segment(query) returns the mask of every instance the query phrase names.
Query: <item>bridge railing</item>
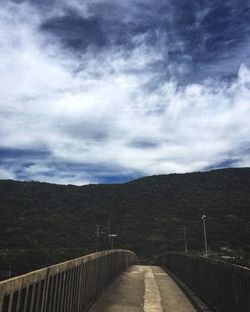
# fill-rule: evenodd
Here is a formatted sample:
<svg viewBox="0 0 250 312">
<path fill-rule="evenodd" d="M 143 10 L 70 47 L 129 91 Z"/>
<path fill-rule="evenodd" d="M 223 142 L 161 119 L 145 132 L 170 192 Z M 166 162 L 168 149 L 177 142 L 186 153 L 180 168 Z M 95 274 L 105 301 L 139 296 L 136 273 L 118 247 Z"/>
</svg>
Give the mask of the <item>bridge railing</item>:
<svg viewBox="0 0 250 312">
<path fill-rule="evenodd" d="M 81 312 L 86 311 L 89 306 L 95 301 L 97 297 L 113 278 L 121 271 L 126 269 L 137 262 L 137 257 L 133 252 L 125 250 L 110 250 L 96 253 L 72 260 L 29 273 L 25 275 L 0 282 L 0 312 Z"/>
<path fill-rule="evenodd" d="M 196 256 L 188 255 L 180 253 L 172 253 L 168 252 L 159 256 L 155 263 L 166 268 L 189 285 L 212 307 L 216 310 L 222 312 L 250 312 L 250 270 L 242 267 L 223 262 Z"/>
</svg>

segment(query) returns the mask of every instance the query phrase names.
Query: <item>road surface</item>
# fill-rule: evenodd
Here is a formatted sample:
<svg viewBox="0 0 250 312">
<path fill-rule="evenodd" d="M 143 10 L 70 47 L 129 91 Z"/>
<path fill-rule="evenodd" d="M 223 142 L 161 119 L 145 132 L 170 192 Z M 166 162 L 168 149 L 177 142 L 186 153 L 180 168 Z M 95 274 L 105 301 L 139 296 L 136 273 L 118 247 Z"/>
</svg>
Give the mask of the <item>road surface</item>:
<svg viewBox="0 0 250 312">
<path fill-rule="evenodd" d="M 155 266 L 145 266 L 138 265 L 130 267 L 127 271 L 120 274 L 116 279 L 103 294 L 90 310 L 90 312 L 195 312 L 195 309 L 182 291 L 168 274 L 159 267 Z"/>
</svg>

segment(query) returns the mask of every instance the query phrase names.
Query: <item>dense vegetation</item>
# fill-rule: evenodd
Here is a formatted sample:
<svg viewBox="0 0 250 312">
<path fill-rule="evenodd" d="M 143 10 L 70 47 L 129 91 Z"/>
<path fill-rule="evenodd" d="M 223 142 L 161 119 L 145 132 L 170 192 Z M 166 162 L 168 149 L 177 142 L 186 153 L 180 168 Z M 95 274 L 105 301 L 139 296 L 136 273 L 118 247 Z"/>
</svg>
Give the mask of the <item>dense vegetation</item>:
<svg viewBox="0 0 250 312">
<path fill-rule="evenodd" d="M 18 273 L 95 251 L 96 247 L 96 240 L 95 236 L 96 224 L 100 224 L 100 231 L 119 234 L 115 241 L 115 247 L 133 249 L 142 259 L 150 259 L 155 255 L 164 251 L 184 249 L 183 228 L 187 228 L 188 246 L 189 250 L 203 250 L 203 237 L 201 215 L 207 214 L 207 232 L 209 249 L 216 251 L 223 246 L 228 246 L 242 253 L 250 251 L 250 168 L 228 169 L 199 173 L 162 175 L 143 178 L 128 183 L 113 185 L 88 185 L 79 187 L 71 185 L 67 186 L 34 182 L 20 182 L 8 180 L 0 180 L 0 232 L 1 256 L 0 271 L 8 270 L 11 264 L 13 270 Z M 102 232 L 98 248 L 109 248 L 106 234 Z M 110 221 L 110 230 L 107 229 Z"/>
</svg>

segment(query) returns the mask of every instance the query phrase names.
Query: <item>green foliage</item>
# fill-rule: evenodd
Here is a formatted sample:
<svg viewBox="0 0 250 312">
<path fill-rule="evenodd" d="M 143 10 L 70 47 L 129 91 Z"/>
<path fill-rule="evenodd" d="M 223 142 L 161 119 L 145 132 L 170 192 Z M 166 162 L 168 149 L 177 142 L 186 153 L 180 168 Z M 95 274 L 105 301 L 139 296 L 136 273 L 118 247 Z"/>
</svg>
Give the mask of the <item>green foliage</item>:
<svg viewBox="0 0 250 312">
<path fill-rule="evenodd" d="M 111 232 L 119 235 L 115 240 L 115 247 L 133 249 L 142 260 L 149 259 L 161 252 L 173 250 L 184 251 L 183 232 L 183 226 L 187 227 L 188 245 L 189 249 L 198 250 L 203 250 L 203 236 L 201 218 L 202 213 L 207 215 L 207 232 L 209 249 L 215 250 L 223 246 L 229 246 L 233 249 L 250 250 L 250 215 L 249 211 L 250 203 L 250 168 L 241 169 L 226 169 L 200 173 L 162 175 L 143 178 L 128 183 L 116 185 L 107 185 L 67 186 L 34 182 L 20 182 L 8 180 L 0 180 L 0 241 L 2 250 L 11 249 L 16 256 L 16 261 L 10 260 L 12 256 L 4 254 L 0 258 L 0 270 L 12 261 L 16 272 L 21 272 L 44 266 L 95 251 L 96 246 L 95 229 L 95 224 L 100 224 L 100 231 L 107 232 L 107 221 L 111 220 Z M 103 233 L 99 243 L 99 248 L 109 248 L 107 237 Z"/>
</svg>

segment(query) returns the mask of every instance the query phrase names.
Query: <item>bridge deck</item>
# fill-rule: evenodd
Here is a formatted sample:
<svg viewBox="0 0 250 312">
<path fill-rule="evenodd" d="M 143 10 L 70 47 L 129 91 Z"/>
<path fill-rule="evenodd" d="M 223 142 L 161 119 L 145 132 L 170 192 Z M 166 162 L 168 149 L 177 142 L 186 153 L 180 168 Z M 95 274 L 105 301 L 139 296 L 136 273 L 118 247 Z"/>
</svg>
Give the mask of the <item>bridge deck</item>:
<svg viewBox="0 0 250 312">
<path fill-rule="evenodd" d="M 172 312 L 194 312 L 196 311 L 190 302 L 182 291 L 167 273 L 164 272 L 160 267 L 154 266 L 143 266 L 137 265 L 131 267 L 119 276 L 117 278 L 104 293 L 94 305 L 89 312 Z"/>
</svg>

